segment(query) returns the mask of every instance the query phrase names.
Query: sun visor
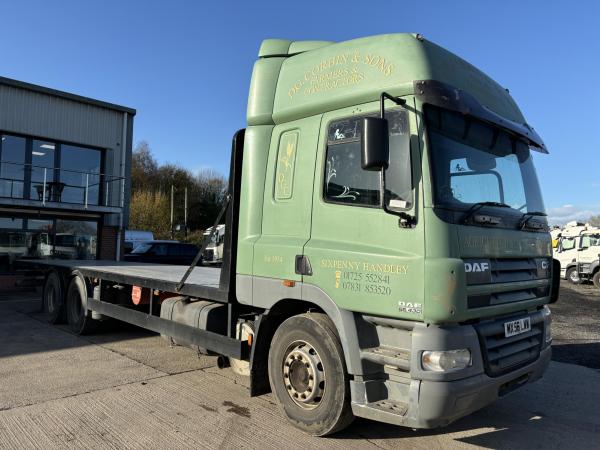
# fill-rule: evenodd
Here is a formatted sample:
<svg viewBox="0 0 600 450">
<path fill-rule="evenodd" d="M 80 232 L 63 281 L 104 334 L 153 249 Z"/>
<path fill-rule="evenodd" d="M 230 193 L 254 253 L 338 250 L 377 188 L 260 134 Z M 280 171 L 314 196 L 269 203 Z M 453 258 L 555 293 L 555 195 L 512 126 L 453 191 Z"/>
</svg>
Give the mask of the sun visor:
<svg viewBox="0 0 600 450">
<path fill-rule="evenodd" d="M 450 85 L 434 80 L 420 80 L 414 82 L 414 86 L 415 96 L 423 103 L 429 104 L 474 117 L 483 121 L 505 129 L 527 139 L 534 149 L 542 153 L 549 153 L 543 141 L 536 131 L 527 124 L 521 124 L 507 119 L 497 114 L 479 103 L 476 98 L 467 92 L 456 88 Z"/>
</svg>

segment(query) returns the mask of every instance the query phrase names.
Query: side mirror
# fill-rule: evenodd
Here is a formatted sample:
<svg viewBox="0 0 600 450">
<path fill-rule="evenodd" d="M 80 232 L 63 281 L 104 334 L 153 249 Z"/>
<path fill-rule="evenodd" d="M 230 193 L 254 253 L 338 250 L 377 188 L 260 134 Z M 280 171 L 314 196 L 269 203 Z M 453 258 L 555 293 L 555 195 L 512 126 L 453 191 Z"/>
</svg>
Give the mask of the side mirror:
<svg viewBox="0 0 600 450">
<path fill-rule="evenodd" d="M 361 165 L 363 170 L 378 171 L 387 169 L 389 165 L 389 141 L 388 122 L 385 118 L 371 117 L 365 117 L 363 120 L 363 126 L 361 142 Z"/>
</svg>

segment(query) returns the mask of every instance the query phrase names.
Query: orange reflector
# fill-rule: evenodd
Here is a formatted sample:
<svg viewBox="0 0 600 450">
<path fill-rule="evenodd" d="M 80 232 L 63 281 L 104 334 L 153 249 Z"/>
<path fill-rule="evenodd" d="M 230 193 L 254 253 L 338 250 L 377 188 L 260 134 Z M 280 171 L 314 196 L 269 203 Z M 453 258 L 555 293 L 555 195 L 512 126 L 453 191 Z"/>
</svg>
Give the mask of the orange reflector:
<svg viewBox="0 0 600 450">
<path fill-rule="evenodd" d="M 253 335 L 251 334 L 249 334 L 247 340 L 249 348 L 250 347 L 252 346 L 253 339 Z"/>
<path fill-rule="evenodd" d="M 291 280 L 283 280 L 283 285 L 286 287 L 294 287 L 295 285 L 295 281 Z"/>
</svg>

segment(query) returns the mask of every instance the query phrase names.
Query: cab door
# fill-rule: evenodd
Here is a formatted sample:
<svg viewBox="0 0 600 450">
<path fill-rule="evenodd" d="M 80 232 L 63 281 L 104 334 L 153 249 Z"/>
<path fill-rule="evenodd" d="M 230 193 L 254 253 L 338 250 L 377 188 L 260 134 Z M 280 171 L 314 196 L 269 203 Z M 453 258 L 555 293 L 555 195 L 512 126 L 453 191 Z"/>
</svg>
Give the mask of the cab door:
<svg viewBox="0 0 600 450">
<path fill-rule="evenodd" d="M 316 175 L 314 186 L 312 228 L 311 237 L 303 250 L 313 268 L 313 275 L 304 277 L 304 285 L 312 284 L 324 291 L 341 308 L 353 311 L 416 319 L 422 317 L 424 258 L 424 227 L 422 218 L 409 228 L 401 226 L 398 215 L 388 213 L 380 207 L 380 172 L 366 171 L 361 168 L 361 147 L 362 117 L 377 114 L 378 102 L 364 112 L 358 112 L 357 107 L 328 113 L 323 116 L 321 136 L 318 148 Z M 416 117 L 405 108 L 395 108 L 386 112 L 390 133 L 390 166 L 386 173 L 386 201 L 388 208 L 417 217 L 417 187 L 420 177 L 420 153 L 416 136 Z"/>
<path fill-rule="evenodd" d="M 277 288 L 282 285 L 281 280 L 302 281 L 302 274 L 296 273 L 295 264 L 297 255 L 302 255 L 303 247 L 310 237 L 312 200 L 315 158 L 321 116 L 315 116 L 275 126 L 272 136 L 266 172 L 261 235 L 255 244 L 253 266 L 254 281 L 253 294 L 255 305 L 265 294 L 265 286 L 270 280 Z"/>
</svg>

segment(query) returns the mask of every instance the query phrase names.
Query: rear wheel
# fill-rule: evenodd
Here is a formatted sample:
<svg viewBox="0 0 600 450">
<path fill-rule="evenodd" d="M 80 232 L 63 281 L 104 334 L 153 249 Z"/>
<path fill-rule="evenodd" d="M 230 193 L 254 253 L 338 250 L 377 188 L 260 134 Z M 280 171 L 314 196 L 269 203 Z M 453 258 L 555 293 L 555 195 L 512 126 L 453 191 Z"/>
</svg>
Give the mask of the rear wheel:
<svg viewBox="0 0 600 450">
<path fill-rule="evenodd" d="M 52 324 L 64 323 L 66 318 L 66 314 L 64 305 L 63 290 L 62 284 L 59 275 L 53 271 L 47 276 L 44 286 L 42 296 L 42 308 L 47 321 Z"/>
<path fill-rule="evenodd" d="M 595 286 L 599 289 L 600 289 L 600 270 L 596 271 L 592 278 L 592 281 Z"/>
<path fill-rule="evenodd" d="M 349 382 L 342 349 L 334 324 L 325 314 L 311 313 L 292 317 L 283 322 L 274 335 L 269 354 L 269 377 L 272 390 L 289 421 L 298 428 L 315 436 L 322 436 L 334 433 L 348 426 L 354 420 L 350 405 Z"/>
<path fill-rule="evenodd" d="M 66 305 L 67 319 L 70 329 L 76 334 L 88 334 L 96 331 L 98 322 L 91 317 L 92 313 L 87 308 L 88 289 L 84 278 L 80 275 L 75 275 L 69 284 L 66 297 Z"/>
<path fill-rule="evenodd" d="M 576 284 L 581 284 L 581 279 L 578 274 L 576 267 L 570 267 L 572 268 L 568 268 L 566 273 L 566 277 L 571 283 Z"/>
</svg>

